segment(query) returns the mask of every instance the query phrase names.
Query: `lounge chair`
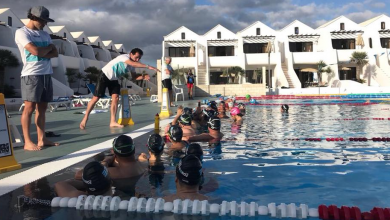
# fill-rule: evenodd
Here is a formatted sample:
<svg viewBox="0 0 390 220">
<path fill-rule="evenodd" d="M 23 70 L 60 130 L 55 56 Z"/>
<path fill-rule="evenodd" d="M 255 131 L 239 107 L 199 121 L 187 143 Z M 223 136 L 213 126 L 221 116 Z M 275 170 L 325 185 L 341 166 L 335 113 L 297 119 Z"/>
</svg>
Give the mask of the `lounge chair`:
<svg viewBox="0 0 390 220">
<path fill-rule="evenodd" d="M 66 110 L 70 110 L 72 105 L 72 100 L 71 100 L 67 97 L 59 97 L 57 98 L 51 102 L 48 103 L 48 105 L 50 112 L 54 112 L 57 111 L 58 107 L 66 107 Z M 19 109 L 19 113 L 20 112 L 24 109 L 25 104 L 23 103 Z"/>
</svg>

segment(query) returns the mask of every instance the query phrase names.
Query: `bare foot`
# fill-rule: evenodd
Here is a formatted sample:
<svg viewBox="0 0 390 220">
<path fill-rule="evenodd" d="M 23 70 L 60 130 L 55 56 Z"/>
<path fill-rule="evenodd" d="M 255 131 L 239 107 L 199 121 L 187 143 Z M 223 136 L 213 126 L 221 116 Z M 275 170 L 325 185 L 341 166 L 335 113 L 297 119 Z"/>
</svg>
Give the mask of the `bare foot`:
<svg viewBox="0 0 390 220">
<path fill-rule="evenodd" d="M 58 146 L 61 144 L 59 143 L 53 142 L 49 140 L 46 138 L 44 138 L 43 141 L 39 141 L 38 144 L 39 147 L 41 148 L 45 146 Z"/>
<path fill-rule="evenodd" d="M 84 120 L 83 119 L 79 126 L 81 130 L 84 130 L 86 126 L 86 121 Z"/>
<path fill-rule="evenodd" d="M 27 143 L 27 141 L 24 146 L 24 150 L 29 151 L 37 151 L 41 150 L 41 147 L 39 147 L 32 142 Z"/>
<path fill-rule="evenodd" d="M 124 126 L 119 124 L 116 122 L 111 122 L 110 125 L 111 128 L 116 128 L 114 127 L 119 128 L 123 128 Z"/>
</svg>

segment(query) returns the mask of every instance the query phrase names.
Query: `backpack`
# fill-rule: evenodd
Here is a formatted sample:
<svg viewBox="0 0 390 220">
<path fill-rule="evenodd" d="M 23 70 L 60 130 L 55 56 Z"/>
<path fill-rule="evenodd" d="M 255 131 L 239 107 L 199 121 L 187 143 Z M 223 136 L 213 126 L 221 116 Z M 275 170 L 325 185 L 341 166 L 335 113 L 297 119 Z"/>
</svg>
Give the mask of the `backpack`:
<svg viewBox="0 0 390 220">
<path fill-rule="evenodd" d="M 189 76 L 188 79 L 188 83 L 193 84 L 194 82 L 194 77 L 193 76 Z"/>
</svg>

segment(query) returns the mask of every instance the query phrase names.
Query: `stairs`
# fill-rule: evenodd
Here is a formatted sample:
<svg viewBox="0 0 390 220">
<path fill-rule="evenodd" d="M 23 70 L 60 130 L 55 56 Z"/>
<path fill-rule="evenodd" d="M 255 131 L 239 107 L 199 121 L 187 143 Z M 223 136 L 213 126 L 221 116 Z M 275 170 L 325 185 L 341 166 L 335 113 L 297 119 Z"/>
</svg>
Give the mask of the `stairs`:
<svg viewBox="0 0 390 220">
<path fill-rule="evenodd" d="M 293 82 L 290 77 L 288 73 L 288 68 L 286 64 L 284 63 L 282 63 L 282 69 L 287 80 L 290 88 L 295 88 Z"/>
<path fill-rule="evenodd" d="M 199 65 L 198 68 L 197 78 L 196 80 L 198 81 L 198 85 L 206 85 L 207 80 L 206 77 L 207 74 L 206 65 Z"/>
</svg>

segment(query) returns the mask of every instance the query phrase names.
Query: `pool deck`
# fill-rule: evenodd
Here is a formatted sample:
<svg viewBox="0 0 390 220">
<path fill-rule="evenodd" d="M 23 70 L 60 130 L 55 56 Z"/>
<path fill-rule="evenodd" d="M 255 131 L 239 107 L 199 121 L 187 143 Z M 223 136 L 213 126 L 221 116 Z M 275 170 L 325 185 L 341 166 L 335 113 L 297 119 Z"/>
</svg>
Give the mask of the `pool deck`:
<svg viewBox="0 0 390 220">
<path fill-rule="evenodd" d="M 86 108 L 74 108 L 68 111 L 61 107 L 58 111 L 52 113 L 47 110 L 46 117 L 46 131 L 51 131 L 57 134 L 61 134 L 61 137 L 52 137 L 50 140 L 61 143 L 59 147 L 49 147 L 42 150 L 34 152 L 28 151 L 24 151 L 22 147 L 14 148 L 14 154 L 17 161 L 22 165 L 22 169 L 8 172 L 0 174 L 0 180 L 5 178 L 59 158 L 72 153 L 103 142 L 112 139 L 117 136 L 124 133 L 129 133 L 154 123 L 155 115 L 160 112 L 161 103 L 151 103 L 148 98 L 144 97 L 142 101 L 137 101 L 135 105 L 131 108 L 133 119 L 135 125 L 112 129 L 108 126 L 110 114 L 109 112 L 96 114 L 92 114 L 89 119 L 86 130 L 79 130 L 79 123 L 84 115 L 75 113 L 84 111 Z M 12 121 L 16 126 L 21 134 L 22 133 L 21 122 L 20 123 L 21 112 L 11 111 L 9 113 Z M 196 100 L 186 101 L 180 101 L 176 103 L 179 105 L 196 107 Z M 32 121 L 31 128 L 31 136 L 34 142 L 36 142 L 37 137 L 35 124 Z M 172 112 L 176 112 L 176 108 L 172 108 Z"/>
</svg>

